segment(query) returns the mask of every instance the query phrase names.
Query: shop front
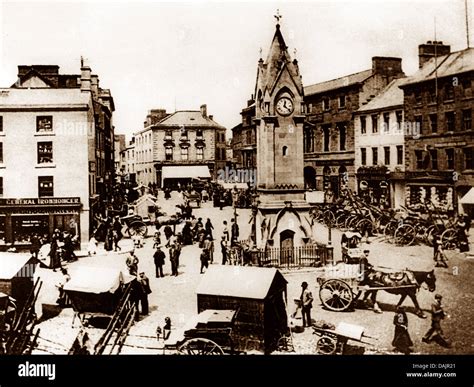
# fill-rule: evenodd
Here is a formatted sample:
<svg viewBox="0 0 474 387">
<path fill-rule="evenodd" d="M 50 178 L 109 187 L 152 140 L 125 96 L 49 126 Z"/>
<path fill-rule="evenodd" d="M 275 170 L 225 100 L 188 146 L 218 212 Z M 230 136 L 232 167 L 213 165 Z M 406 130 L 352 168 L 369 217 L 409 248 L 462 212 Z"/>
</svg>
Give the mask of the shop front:
<svg viewBox="0 0 474 387">
<path fill-rule="evenodd" d="M 0 211 L 2 215 L 0 217 L 0 250 L 4 250 L 13 246 L 19 249 L 26 249 L 30 246 L 31 236 L 36 235 L 48 239 L 56 229 L 80 236 L 80 213 L 82 205 L 79 198 L 45 198 L 23 199 L 0 199 Z"/>
<path fill-rule="evenodd" d="M 391 193 L 388 169 L 385 167 L 360 167 L 357 172 L 357 179 L 358 195 L 364 199 L 367 203 L 387 208 L 391 206 Z"/>
</svg>

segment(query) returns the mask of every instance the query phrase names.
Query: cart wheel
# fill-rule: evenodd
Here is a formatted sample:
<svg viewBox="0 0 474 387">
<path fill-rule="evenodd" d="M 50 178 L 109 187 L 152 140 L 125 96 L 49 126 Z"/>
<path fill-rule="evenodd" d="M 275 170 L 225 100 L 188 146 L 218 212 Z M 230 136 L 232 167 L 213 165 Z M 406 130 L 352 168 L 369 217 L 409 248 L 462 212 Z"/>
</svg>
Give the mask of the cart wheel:
<svg viewBox="0 0 474 387">
<path fill-rule="evenodd" d="M 384 228 L 384 238 L 389 241 L 391 241 L 394 235 L 399 223 L 396 221 L 390 221 Z"/>
<path fill-rule="evenodd" d="M 319 292 L 320 299 L 323 305 L 330 310 L 335 311 L 344 311 L 350 308 L 353 301 L 353 293 L 351 287 L 345 282 L 341 280 L 335 279 L 331 279 L 324 282 L 321 286 Z"/>
<path fill-rule="evenodd" d="M 433 246 L 433 242 L 434 236 L 433 234 L 437 231 L 437 227 L 434 225 L 430 225 L 426 230 L 425 237 L 425 241 L 428 245 L 432 247 Z"/>
<path fill-rule="evenodd" d="M 367 236 L 371 236 L 374 235 L 374 226 L 372 222 L 368 219 L 363 219 L 358 222 L 356 226 L 356 230 L 363 236 L 367 234 Z"/>
<path fill-rule="evenodd" d="M 144 222 L 139 221 L 135 221 L 131 223 L 129 228 L 128 229 L 128 233 L 130 237 L 134 235 L 139 235 L 143 237 L 146 237 L 148 230 L 147 231 L 147 227 Z"/>
<path fill-rule="evenodd" d="M 416 233 L 415 229 L 412 225 L 406 224 L 402 224 L 404 225 L 399 226 L 395 232 L 394 238 L 397 245 L 406 245 L 406 246 L 410 245 L 414 242 L 416 237 Z"/>
<path fill-rule="evenodd" d="M 220 346 L 216 343 L 210 340 L 203 338 L 194 338 L 187 341 L 177 349 L 180 354 L 193 355 L 222 355 L 225 353 Z"/>
<path fill-rule="evenodd" d="M 448 228 L 442 233 L 441 237 L 442 245 L 443 249 L 448 250 L 452 250 L 456 248 L 457 246 L 457 232 L 456 230 L 452 228 Z"/>
<path fill-rule="evenodd" d="M 334 338 L 326 335 L 319 338 L 316 345 L 316 349 L 317 353 L 325 355 L 331 355 L 335 353 L 336 351 L 337 344 L 337 340 Z"/>
</svg>

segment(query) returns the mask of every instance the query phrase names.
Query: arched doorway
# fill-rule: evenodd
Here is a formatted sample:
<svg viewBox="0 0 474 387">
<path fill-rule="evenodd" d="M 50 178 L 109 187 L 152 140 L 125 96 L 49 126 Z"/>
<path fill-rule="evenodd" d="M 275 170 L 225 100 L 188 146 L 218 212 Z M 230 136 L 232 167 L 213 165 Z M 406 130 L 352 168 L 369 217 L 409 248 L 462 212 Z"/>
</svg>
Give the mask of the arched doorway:
<svg viewBox="0 0 474 387">
<path fill-rule="evenodd" d="M 304 169 L 304 175 L 305 189 L 316 189 L 316 172 L 314 168 L 310 166 L 306 166 Z"/>
<path fill-rule="evenodd" d="M 293 263 L 294 259 L 294 238 L 295 232 L 291 230 L 285 230 L 280 233 L 280 258 L 281 264 L 285 265 L 291 263 Z"/>
</svg>

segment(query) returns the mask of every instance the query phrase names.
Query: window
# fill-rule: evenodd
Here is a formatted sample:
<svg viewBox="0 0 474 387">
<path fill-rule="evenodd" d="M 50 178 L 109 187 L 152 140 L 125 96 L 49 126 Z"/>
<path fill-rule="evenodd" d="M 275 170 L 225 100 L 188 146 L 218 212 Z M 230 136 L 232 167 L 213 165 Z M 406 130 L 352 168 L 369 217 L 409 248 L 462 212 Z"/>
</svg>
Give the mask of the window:
<svg viewBox="0 0 474 387">
<path fill-rule="evenodd" d="M 314 143 L 313 130 L 310 128 L 306 128 L 304 132 L 304 149 L 305 153 L 315 152 L 314 151 Z"/>
<path fill-rule="evenodd" d="M 203 160 L 203 148 L 201 147 L 197 148 L 196 149 L 196 156 L 197 160 Z"/>
<path fill-rule="evenodd" d="M 344 124 L 340 124 L 339 127 L 339 150 L 341 151 L 345 151 L 346 149 L 346 125 Z"/>
<path fill-rule="evenodd" d="M 454 150 L 453 148 L 449 148 L 445 150 L 447 163 L 447 169 L 451 170 L 454 169 Z"/>
<path fill-rule="evenodd" d="M 401 132 L 402 129 L 403 113 L 402 111 L 396 111 L 396 116 L 397 128 L 397 132 Z"/>
<path fill-rule="evenodd" d="M 397 165 L 402 165 L 403 163 L 403 145 L 397 145 Z"/>
<path fill-rule="evenodd" d="M 0 116 L 0 132 L 3 132 L 3 116 Z"/>
<path fill-rule="evenodd" d="M 451 84 L 453 83 L 447 83 L 444 90 L 444 99 L 445 101 L 449 100 L 453 100 L 454 98 L 454 86 Z"/>
<path fill-rule="evenodd" d="M 328 111 L 330 108 L 330 99 L 328 98 L 323 98 L 322 102 L 323 110 L 324 111 Z"/>
<path fill-rule="evenodd" d="M 417 169 L 424 169 L 423 151 L 421 150 L 415 150 L 416 168 Z"/>
<path fill-rule="evenodd" d="M 323 129 L 323 151 L 325 152 L 329 152 L 330 146 L 330 126 L 324 126 Z"/>
<path fill-rule="evenodd" d="M 43 197 L 50 197 L 54 196 L 53 183 L 53 177 L 51 176 L 42 176 L 38 177 L 38 195 L 40 198 Z"/>
<path fill-rule="evenodd" d="M 203 136 L 203 132 L 202 129 L 197 129 L 196 134 L 197 137 L 201 137 Z"/>
<path fill-rule="evenodd" d="M 414 118 L 415 122 L 415 126 L 417 133 L 422 134 L 423 132 L 423 119 L 421 115 L 416 115 Z"/>
<path fill-rule="evenodd" d="M 172 131 L 170 130 L 166 130 L 165 133 L 165 138 L 169 139 L 172 138 Z"/>
<path fill-rule="evenodd" d="M 188 158 L 189 154 L 188 149 L 187 147 L 183 147 L 182 149 L 181 147 L 181 160 L 188 160 Z"/>
<path fill-rule="evenodd" d="M 415 103 L 417 104 L 421 104 L 422 102 L 422 95 L 421 91 L 417 90 L 414 95 L 415 99 Z"/>
<path fill-rule="evenodd" d="M 366 116 L 361 116 L 360 118 L 361 130 L 361 134 L 366 134 Z"/>
<path fill-rule="evenodd" d="M 367 163 L 367 155 L 366 148 L 361 148 L 361 165 L 365 166 Z"/>
<path fill-rule="evenodd" d="M 3 197 L 3 177 L 0 177 L 0 197 Z"/>
<path fill-rule="evenodd" d="M 377 164 L 378 166 L 378 148 L 374 148 L 376 147 L 372 148 L 372 165 L 376 166 Z"/>
<path fill-rule="evenodd" d="M 339 103 L 339 108 L 345 108 L 346 104 L 346 97 L 347 96 L 343 95 L 338 97 L 340 98 L 338 99 Z"/>
<path fill-rule="evenodd" d="M 287 146 L 283 146 L 282 151 L 283 158 L 284 156 L 285 158 L 288 154 L 288 148 Z"/>
<path fill-rule="evenodd" d="M 432 149 L 428 152 L 430 153 L 431 163 L 431 169 L 434 170 L 438 170 L 438 152 L 436 149 Z"/>
<path fill-rule="evenodd" d="M 470 79 L 466 79 L 462 81 L 463 92 L 465 97 L 469 97 L 471 86 L 471 81 Z"/>
<path fill-rule="evenodd" d="M 437 114 L 430 114 L 429 118 L 430 120 L 430 124 L 431 132 L 433 133 L 437 133 Z"/>
<path fill-rule="evenodd" d="M 52 131 L 53 129 L 52 120 L 53 122 L 53 117 L 51 116 L 37 116 L 36 124 L 37 128 L 37 132 L 45 132 Z"/>
<path fill-rule="evenodd" d="M 436 103 L 437 101 L 437 91 L 435 86 L 433 86 L 433 87 L 429 89 L 429 103 Z"/>
<path fill-rule="evenodd" d="M 471 130 L 472 128 L 472 110 L 470 109 L 465 109 L 467 110 L 463 110 L 463 130 Z"/>
<path fill-rule="evenodd" d="M 53 162 L 53 143 L 51 142 L 38 142 L 37 147 L 37 160 L 38 164 L 51 163 Z"/>
<path fill-rule="evenodd" d="M 383 114 L 384 124 L 384 133 L 388 133 L 390 130 L 390 115 L 389 113 L 385 113 Z"/>
<path fill-rule="evenodd" d="M 181 128 L 181 137 L 186 138 L 188 137 L 188 133 L 186 129 L 185 128 Z"/>
<path fill-rule="evenodd" d="M 378 117 L 377 115 L 373 115 L 371 116 L 372 122 L 372 133 L 378 133 Z"/>
<path fill-rule="evenodd" d="M 446 126 L 446 130 L 449 132 L 453 132 L 455 129 L 455 116 L 454 112 L 446 112 L 445 114 Z"/>
<path fill-rule="evenodd" d="M 3 144 L 4 143 L 0 142 L 0 164 L 3 163 Z"/>
<path fill-rule="evenodd" d="M 470 148 L 465 148 L 463 149 L 464 157 L 464 163 L 465 161 L 464 169 L 474 170 L 474 156 L 473 158 L 474 153 L 474 147 L 468 147 Z"/>
<path fill-rule="evenodd" d="M 384 164 L 388 166 L 390 165 L 390 148 L 391 147 L 387 146 L 385 147 L 384 148 Z"/>
<path fill-rule="evenodd" d="M 173 160 L 173 151 L 172 147 L 166 147 L 165 150 L 165 159 L 168 160 Z"/>
</svg>

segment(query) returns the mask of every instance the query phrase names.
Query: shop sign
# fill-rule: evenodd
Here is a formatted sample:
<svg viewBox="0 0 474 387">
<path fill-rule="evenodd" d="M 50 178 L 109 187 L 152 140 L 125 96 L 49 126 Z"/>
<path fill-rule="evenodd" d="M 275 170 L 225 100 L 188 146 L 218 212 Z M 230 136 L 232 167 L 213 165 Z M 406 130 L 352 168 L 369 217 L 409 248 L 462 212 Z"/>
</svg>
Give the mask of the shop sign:
<svg viewBox="0 0 474 387">
<path fill-rule="evenodd" d="M 16 206 L 25 205 L 30 205 L 34 206 L 41 205 L 80 205 L 81 203 L 79 197 L 66 197 L 64 198 L 35 198 L 27 199 L 29 198 L 24 199 L 20 198 L 21 199 L 10 199 L 6 198 L 0 199 L 0 205 Z"/>
</svg>

